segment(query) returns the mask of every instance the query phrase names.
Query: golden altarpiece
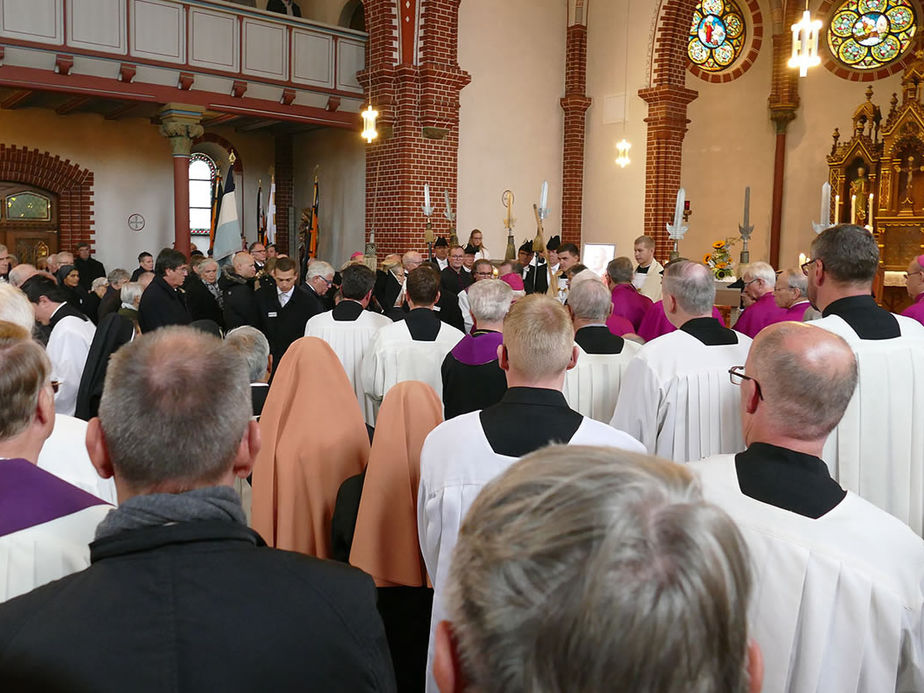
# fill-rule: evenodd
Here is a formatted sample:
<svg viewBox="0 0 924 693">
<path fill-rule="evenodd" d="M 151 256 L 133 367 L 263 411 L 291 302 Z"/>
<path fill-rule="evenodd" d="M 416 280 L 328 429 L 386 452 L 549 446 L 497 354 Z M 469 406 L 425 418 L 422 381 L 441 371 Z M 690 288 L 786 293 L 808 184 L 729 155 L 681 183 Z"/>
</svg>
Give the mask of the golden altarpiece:
<svg viewBox="0 0 924 693">
<path fill-rule="evenodd" d="M 924 252 L 924 59 L 924 50 L 919 50 L 914 62 L 903 72 L 900 95 L 892 94 L 890 108 L 884 120 L 879 107 L 872 102 L 873 90 L 870 86 L 866 92 L 866 99 L 853 113 L 851 139 L 841 144 L 838 128 L 834 132 L 831 154 L 827 158 L 832 199 L 832 219 L 834 223 L 853 222 L 870 229 L 877 239 L 880 249 L 880 267 L 875 286 L 876 299 L 891 311 L 900 311 L 911 302 L 904 288 L 903 274 L 912 258 Z"/>
</svg>

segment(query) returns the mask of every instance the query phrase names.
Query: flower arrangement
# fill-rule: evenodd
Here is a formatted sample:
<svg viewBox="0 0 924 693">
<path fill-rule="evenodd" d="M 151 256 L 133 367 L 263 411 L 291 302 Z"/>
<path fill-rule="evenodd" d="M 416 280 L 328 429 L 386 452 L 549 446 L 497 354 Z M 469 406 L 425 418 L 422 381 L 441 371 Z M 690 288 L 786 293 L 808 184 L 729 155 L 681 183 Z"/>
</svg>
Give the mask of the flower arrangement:
<svg viewBox="0 0 924 693">
<path fill-rule="evenodd" d="M 721 280 L 734 276 L 734 265 L 730 251 L 730 247 L 735 244 L 733 240 L 725 239 L 727 240 L 714 242 L 712 252 L 705 255 L 703 261 L 713 272 L 716 279 Z"/>
</svg>

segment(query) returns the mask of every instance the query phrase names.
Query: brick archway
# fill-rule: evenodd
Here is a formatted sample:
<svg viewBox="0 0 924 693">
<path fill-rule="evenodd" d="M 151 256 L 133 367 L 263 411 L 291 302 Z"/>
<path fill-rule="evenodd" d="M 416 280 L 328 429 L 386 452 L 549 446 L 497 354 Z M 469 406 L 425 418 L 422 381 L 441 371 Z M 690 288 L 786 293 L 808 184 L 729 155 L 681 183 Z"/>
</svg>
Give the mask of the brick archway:
<svg viewBox="0 0 924 693">
<path fill-rule="evenodd" d="M 93 242 L 93 172 L 67 160 L 62 161 L 59 156 L 54 156 L 49 153 L 14 145 L 0 144 L 0 179 L 23 183 L 45 189 L 58 195 L 58 216 L 59 222 L 58 237 L 59 249 L 73 250 L 78 242 Z"/>
</svg>

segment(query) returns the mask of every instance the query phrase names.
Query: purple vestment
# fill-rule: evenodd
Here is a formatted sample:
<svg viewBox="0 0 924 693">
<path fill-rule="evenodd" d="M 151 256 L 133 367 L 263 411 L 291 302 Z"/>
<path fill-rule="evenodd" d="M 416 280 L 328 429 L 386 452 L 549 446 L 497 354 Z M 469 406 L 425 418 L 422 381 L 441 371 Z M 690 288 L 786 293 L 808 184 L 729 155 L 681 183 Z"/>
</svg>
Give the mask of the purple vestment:
<svg viewBox="0 0 924 693">
<path fill-rule="evenodd" d="M 775 302 L 773 292 L 768 292 L 742 312 L 733 329 L 752 338 L 753 339 L 765 326 L 778 322 L 790 320 L 788 310 L 778 307 Z"/>
<path fill-rule="evenodd" d="M 903 316 L 912 318 L 924 324 L 924 291 L 923 293 L 918 294 L 911 306 L 901 313 Z"/>
<path fill-rule="evenodd" d="M 613 307 L 613 316 L 623 317 L 632 324 L 633 330 L 637 332 L 645 315 L 653 304 L 649 298 L 639 293 L 632 284 L 618 284 L 613 288 L 611 296 Z"/>
<path fill-rule="evenodd" d="M 627 334 L 631 334 L 636 333 L 636 329 L 633 324 L 623 317 L 613 314 L 606 320 L 606 325 L 611 334 L 618 336 L 623 336 Z"/>
<path fill-rule="evenodd" d="M 639 327 L 638 334 L 647 342 L 660 336 L 675 331 L 677 328 L 670 323 L 665 314 L 663 306 L 663 301 L 659 300 L 653 304 L 650 310 L 648 310 Z M 717 308 L 713 307 L 713 317 L 717 319 L 724 327 L 724 322 L 720 313 Z"/>
<path fill-rule="evenodd" d="M 804 322 L 804 315 L 806 311 L 810 306 L 810 302 L 806 301 L 797 303 L 789 307 L 786 311 L 786 315 L 785 320 L 789 321 Z"/>
<path fill-rule="evenodd" d="M 503 335 L 499 332 L 483 332 L 476 335 L 465 335 L 451 351 L 453 357 L 462 364 L 472 366 L 484 365 L 498 359 L 498 347 L 503 341 Z"/>
</svg>

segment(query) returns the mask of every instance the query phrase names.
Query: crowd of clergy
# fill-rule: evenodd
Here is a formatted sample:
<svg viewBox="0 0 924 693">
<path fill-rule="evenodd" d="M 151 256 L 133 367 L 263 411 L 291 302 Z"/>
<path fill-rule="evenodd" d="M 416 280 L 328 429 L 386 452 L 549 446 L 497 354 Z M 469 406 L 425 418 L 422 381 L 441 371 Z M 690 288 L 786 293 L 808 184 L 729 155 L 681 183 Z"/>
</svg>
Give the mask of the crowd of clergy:
<svg viewBox="0 0 924 693">
<path fill-rule="evenodd" d="M 414 250 L 369 264 L 359 252 L 340 268 L 317 258 L 301 263 L 259 242 L 224 262 L 171 249 L 139 255 L 137 268 L 105 270 L 86 246 L 21 265 L 0 245 L 0 691 L 184 691 L 188 690 L 463 691 L 924 692 L 924 255 L 910 258 L 905 282 L 913 304 L 900 316 L 880 307 L 871 293 L 880 262 L 877 240 L 862 226 L 836 225 L 818 234 L 803 266 L 778 270 L 760 261 L 739 268 L 740 306 L 719 312 L 711 268 L 682 258 L 659 264 L 653 238 L 636 238 L 633 256 L 612 259 L 601 277 L 581 263 L 580 248 L 554 237 L 537 249 L 527 240 L 512 261 L 493 259 L 476 229 L 463 246 L 438 238 L 429 258 Z"/>
</svg>

